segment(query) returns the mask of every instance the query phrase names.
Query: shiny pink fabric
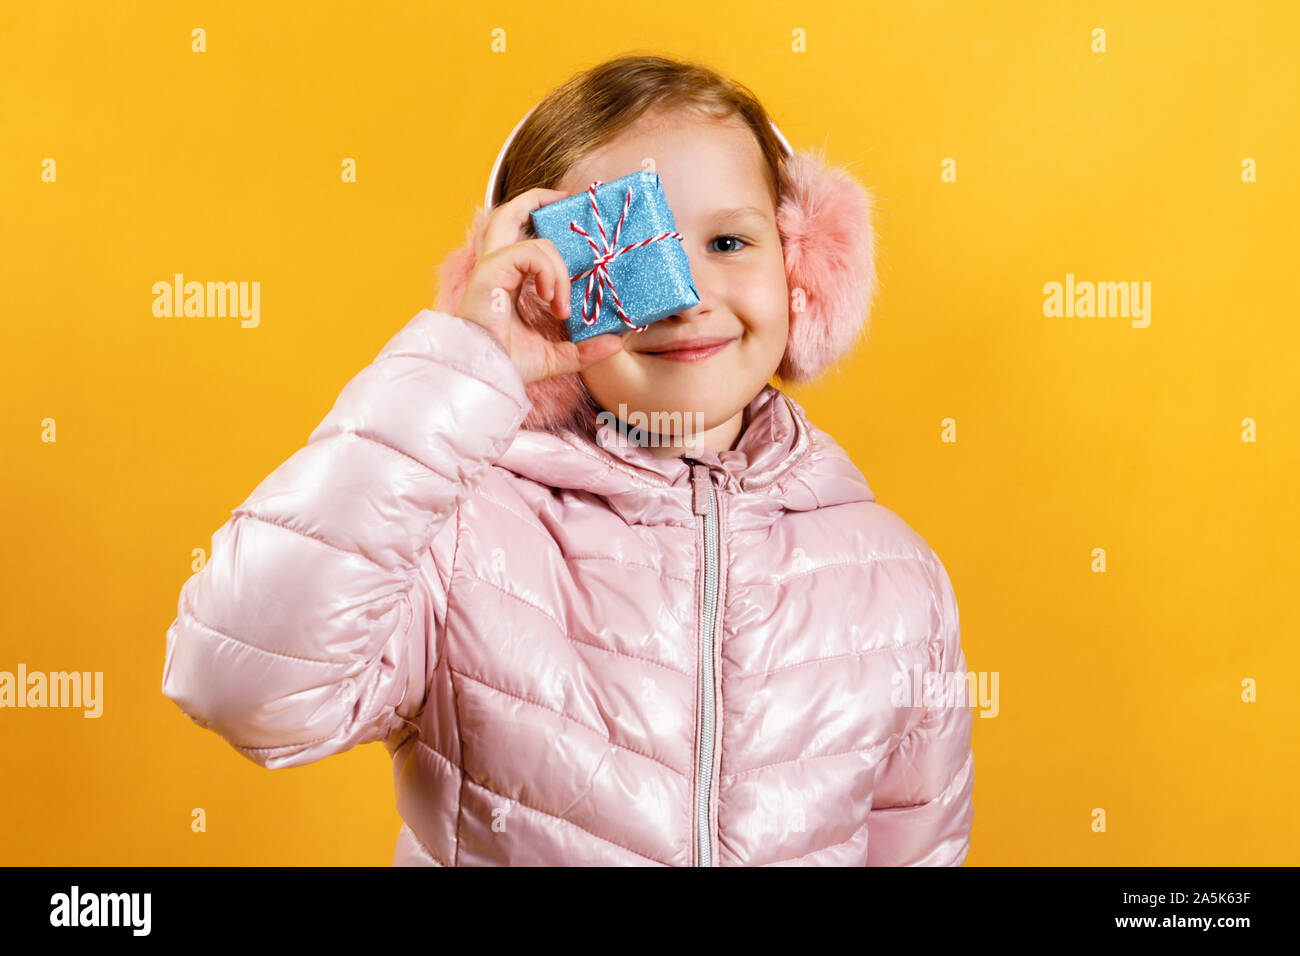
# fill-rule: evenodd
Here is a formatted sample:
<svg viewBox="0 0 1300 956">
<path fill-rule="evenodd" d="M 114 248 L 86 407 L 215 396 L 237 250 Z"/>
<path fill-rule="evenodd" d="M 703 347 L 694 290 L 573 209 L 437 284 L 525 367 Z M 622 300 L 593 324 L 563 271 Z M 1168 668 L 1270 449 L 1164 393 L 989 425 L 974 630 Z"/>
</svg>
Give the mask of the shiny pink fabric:
<svg viewBox="0 0 1300 956">
<path fill-rule="evenodd" d="M 518 372 L 490 333 L 453 315 L 424 309 L 351 381 L 305 445 L 264 480 L 213 537 L 211 559 L 184 584 L 168 636 L 162 691 L 195 721 L 265 768 L 298 766 L 367 742 L 382 741 L 392 755 L 401 827 L 395 865 L 694 865 L 705 518 L 694 513 L 689 464 L 614 443 L 611 425 L 554 432 L 520 429 L 530 407 Z M 713 865 L 961 865 L 974 815 L 970 709 L 915 697 L 896 703 L 897 675 L 966 674 L 955 596 L 942 563 L 919 535 L 875 498 L 853 461 L 788 396 L 768 385 L 750 404 L 750 424 L 734 450 L 699 455 L 709 468 L 719 506 L 719 587 L 714 646 L 715 740 L 709 819 Z"/>
</svg>

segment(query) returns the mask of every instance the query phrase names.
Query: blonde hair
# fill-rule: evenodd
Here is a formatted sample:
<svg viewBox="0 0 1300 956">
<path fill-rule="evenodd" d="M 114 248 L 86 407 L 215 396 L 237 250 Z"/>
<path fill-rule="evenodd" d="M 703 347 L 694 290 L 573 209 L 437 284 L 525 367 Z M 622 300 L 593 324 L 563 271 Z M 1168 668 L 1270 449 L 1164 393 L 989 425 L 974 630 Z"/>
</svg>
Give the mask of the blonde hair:
<svg viewBox="0 0 1300 956">
<path fill-rule="evenodd" d="M 763 105 L 747 87 L 697 63 L 655 55 L 626 55 L 606 61 L 574 76 L 546 96 L 524 122 L 502 160 L 501 177 L 494 203 L 499 205 L 532 188 L 554 188 L 574 164 L 591 151 L 607 143 L 652 108 L 693 108 L 720 121 L 735 115 L 752 130 L 763 156 L 774 206 L 779 206 L 782 194 L 782 150 Z"/>
</svg>

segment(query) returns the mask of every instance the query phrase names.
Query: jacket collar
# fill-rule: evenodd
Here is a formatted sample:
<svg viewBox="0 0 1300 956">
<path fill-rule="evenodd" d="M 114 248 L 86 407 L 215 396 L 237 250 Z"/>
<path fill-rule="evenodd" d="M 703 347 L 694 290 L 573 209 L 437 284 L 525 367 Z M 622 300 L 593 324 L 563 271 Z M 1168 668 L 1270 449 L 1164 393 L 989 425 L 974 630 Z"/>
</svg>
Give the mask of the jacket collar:
<svg viewBox="0 0 1300 956">
<path fill-rule="evenodd" d="M 748 406 L 749 423 L 735 448 L 720 452 L 698 451 L 687 456 L 708 466 L 722 492 L 745 495 L 757 511 L 770 514 L 780 510 L 806 511 L 841 503 L 876 500 L 864 477 L 838 443 L 812 425 L 801 405 L 779 390 L 767 384 Z M 550 487 L 590 492 L 601 497 L 631 523 L 695 523 L 691 510 L 691 467 L 682 457 L 657 458 L 647 449 L 620 436 L 617 427 L 589 412 L 575 425 L 559 431 L 521 430 L 496 465 Z"/>
</svg>

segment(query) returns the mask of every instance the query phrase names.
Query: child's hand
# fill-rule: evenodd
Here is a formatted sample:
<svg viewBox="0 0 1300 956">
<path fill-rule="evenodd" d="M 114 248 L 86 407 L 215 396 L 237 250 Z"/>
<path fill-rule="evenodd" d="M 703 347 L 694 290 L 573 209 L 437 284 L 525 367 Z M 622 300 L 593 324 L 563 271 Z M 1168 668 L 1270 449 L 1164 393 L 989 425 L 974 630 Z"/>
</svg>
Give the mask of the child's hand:
<svg viewBox="0 0 1300 956">
<path fill-rule="evenodd" d="M 558 323 L 569 315 L 570 285 L 568 270 L 557 248 L 549 239 L 524 239 L 530 211 L 566 197 L 562 191 L 534 188 L 493 209 L 476 252 L 476 264 L 469 278 L 457 315 L 488 330 L 504 347 L 527 384 L 553 376 L 574 373 L 622 350 L 622 336 L 611 333 L 595 336 L 579 343 L 550 341 L 523 323 L 518 312 L 518 293 L 529 273 L 534 276 L 538 295 L 548 304 Z"/>
</svg>

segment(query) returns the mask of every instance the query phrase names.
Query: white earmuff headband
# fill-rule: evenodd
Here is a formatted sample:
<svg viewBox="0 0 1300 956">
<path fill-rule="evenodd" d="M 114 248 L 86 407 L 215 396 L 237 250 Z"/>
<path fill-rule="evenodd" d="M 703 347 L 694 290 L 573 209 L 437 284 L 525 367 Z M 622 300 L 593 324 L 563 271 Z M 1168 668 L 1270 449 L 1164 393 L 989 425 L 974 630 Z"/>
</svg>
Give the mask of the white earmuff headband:
<svg viewBox="0 0 1300 956">
<path fill-rule="evenodd" d="M 505 156 L 510 146 L 524 123 L 536 108 L 534 105 L 516 124 L 498 153 L 490 174 L 484 201 L 484 210 L 491 210 L 494 205 L 494 198 L 497 194 L 500 183 L 501 167 Z M 774 122 L 769 122 L 786 158 L 793 158 L 793 150 L 786 138 Z"/>
</svg>

